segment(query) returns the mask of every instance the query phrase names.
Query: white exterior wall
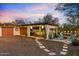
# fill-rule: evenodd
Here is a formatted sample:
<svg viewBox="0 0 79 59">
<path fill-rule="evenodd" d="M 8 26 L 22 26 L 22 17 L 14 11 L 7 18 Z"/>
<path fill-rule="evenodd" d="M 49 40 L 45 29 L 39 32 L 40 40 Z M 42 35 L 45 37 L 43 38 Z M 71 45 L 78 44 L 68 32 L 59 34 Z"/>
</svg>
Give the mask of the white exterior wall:
<svg viewBox="0 0 79 59">
<path fill-rule="evenodd" d="M 57 28 L 57 26 L 45 25 L 46 33 L 46 40 L 49 40 L 49 33 L 51 28 Z"/>
<path fill-rule="evenodd" d="M 0 36 L 2 36 L 2 28 L 0 26 Z"/>
<path fill-rule="evenodd" d="M 27 29 L 27 37 L 30 37 L 30 26 L 28 26 Z"/>
<path fill-rule="evenodd" d="M 13 28 L 13 35 L 20 35 L 20 28 Z"/>
<path fill-rule="evenodd" d="M 46 40 L 50 39 L 49 38 L 49 29 L 48 25 L 45 25 L 46 33 Z"/>
</svg>

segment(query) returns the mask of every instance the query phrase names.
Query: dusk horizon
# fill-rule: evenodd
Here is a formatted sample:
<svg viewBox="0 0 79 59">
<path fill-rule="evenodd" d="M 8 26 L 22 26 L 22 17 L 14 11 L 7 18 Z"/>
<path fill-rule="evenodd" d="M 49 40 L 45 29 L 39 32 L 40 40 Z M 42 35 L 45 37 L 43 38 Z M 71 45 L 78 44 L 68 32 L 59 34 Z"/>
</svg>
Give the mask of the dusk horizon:
<svg viewBox="0 0 79 59">
<path fill-rule="evenodd" d="M 59 19 L 59 23 L 61 23 L 62 24 L 66 22 L 66 16 L 63 14 L 65 13 L 55 9 L 57 8 L 59 4 L 57 3 L 1 3 L 0 6 L 0 22 L 3 23 L 7 22 L 11 22 L 15 20 L 15 18 L 24 18 L 29 21 L 38 21 L 39 18 L 42 18 L 49 13 L 50 14 L 54 17 L 57 17 Z"/>
</svg>

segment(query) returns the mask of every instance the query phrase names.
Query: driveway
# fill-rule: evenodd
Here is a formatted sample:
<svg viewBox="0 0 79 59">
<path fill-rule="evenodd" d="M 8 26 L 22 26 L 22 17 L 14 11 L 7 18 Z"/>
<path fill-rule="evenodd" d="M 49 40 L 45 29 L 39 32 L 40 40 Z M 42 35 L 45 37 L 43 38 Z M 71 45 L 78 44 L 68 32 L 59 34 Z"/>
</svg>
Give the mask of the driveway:
<svg viewBox="0 0 79 59">
<path fill-rule="evenodd" d="M 32 38 L 22 37 L 19 36 L 19 37 L 3 38 L 0 38 L 0 55 L 1 55 L 5 56 L 3 55 L 14 56 L 42 56 L 49 55 L 47 53 L 39 48 L 35 41 L 36 40 Z"/>
<path fill-rule="evenodd" d="M 3 56 L 78 56 L 79 54 L 79 46 L 73 46 L 70 44 L 68 45 L 64 43 L 60 42 L 53 41 L 47 40 L 37 40 L 33 38 L 29 38 L 20 36 L 15 36 L 17 37 L 11 37 L 7 38 L 6 36 L 6 38 L 2 37 L 0 39 L 0 55 Z"/>
</svg>

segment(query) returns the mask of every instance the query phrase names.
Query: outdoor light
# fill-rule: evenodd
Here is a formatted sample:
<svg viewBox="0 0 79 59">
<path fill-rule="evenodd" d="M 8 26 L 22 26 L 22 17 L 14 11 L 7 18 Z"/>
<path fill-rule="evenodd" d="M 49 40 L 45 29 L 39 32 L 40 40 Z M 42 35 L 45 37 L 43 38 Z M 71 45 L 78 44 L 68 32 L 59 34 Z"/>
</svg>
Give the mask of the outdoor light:
<svg viewBox="0 0 79 59">
<path fill-rule="evenodd" d="M 55 33 L 55 31 L 52 32 Z"/>
<path fill-rule="evenodd" d="M 42 30 L 44 27 L 45 26 L 42 26 Z"/>
<path fill-rule="evenodd" d="M 32 29 L 32 25 L 30 28 Z"/>
<path fill-rule="evenodd" d="M 76 30 L 75 33 L 77 32 Z"/>
<path fill-rule="evenodd" d="M 65 30 L 64 32 L 66 32 Z"/>
<path fill-rule="evenodd" d="M 71 30 L 71 32 L 72 32 L 72 31 Z"/>
</svg>

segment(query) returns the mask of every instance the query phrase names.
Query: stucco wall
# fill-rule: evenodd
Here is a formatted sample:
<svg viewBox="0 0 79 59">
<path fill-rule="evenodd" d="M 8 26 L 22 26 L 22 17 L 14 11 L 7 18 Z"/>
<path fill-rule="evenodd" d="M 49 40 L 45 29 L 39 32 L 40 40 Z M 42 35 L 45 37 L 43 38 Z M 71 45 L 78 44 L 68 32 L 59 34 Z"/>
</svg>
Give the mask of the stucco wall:
<svg viewBox="0 0 79 59">
<path fill-rule="evenodd" d="M 13 35 L 20 35 L 20 28 L 13 28 Z"/>
<path fill-rule="evenodd" d="M 45 25 L 46 33 L 46 39 L 48 40 L 49 39 L 49 35 L 50 29 L 58 29 L 57 28 L 57 26 Z M 57 31 L 58 30 L 56 30 L 56 31 Z M 53 35 L 53 34 L 52 33 L 52 35 Z"/>
<path fill-rule="evenodd" d="M 0 26 L 0 36 L 2 36 L 2 28 Z"/>
<path fill-rule="evenodd" d="M 27 37 L 30 37 L 30 26 L 28 26 L 27 29 Z"/>
</svg>

